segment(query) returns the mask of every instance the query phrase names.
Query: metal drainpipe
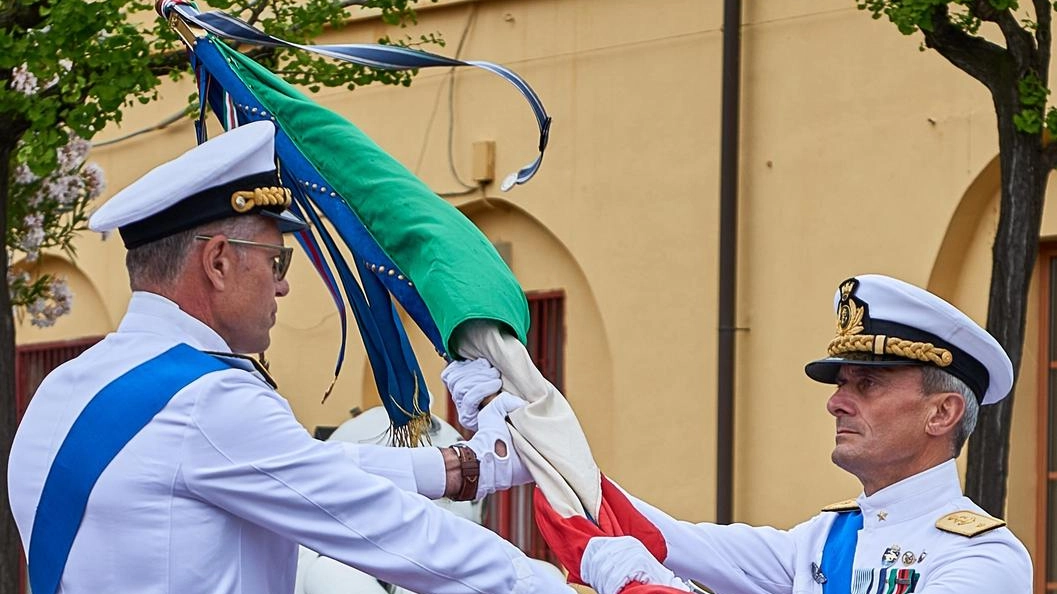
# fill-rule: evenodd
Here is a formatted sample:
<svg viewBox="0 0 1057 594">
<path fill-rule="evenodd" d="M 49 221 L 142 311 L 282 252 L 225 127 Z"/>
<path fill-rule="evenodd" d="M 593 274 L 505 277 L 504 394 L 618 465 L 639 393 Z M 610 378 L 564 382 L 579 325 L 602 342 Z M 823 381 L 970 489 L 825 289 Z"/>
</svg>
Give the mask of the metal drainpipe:
<svg viewBox="0 0 1057 594">
<path fill-rule="evenodd" d="M 719 241 L 719 265 L 717 383 L 717 430 L 716 523 L 727 524 L 733 522 L 734 404 L 737 260 L 739 115 L 740 91 L 740 50 L 741 0 L 724 0 L 723 35 L 722 100 Z"/>
</svg>

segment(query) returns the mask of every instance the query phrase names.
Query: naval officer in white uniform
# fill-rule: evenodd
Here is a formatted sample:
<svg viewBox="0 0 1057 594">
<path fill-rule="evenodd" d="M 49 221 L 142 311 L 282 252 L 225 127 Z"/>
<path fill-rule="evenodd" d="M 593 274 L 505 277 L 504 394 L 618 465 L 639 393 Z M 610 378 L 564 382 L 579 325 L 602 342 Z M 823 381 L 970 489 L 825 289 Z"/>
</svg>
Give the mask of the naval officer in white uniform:
<svg viewBox="0 0 1057 594">
<path fill-rule="evenodd" d="M 1011 531 L 962 494 L 955 459 L 975 425 L 979 406 L 992 404 L 1008 396 L 1014 376 L 1010 359 L 995 339 L 955 307 L 926 291 L 890 277 L 864 274 L 841 283 L 835 295 L 838 333 L 828 346 L 829 357 L 806 365 L 810 378 L 837 386 L 825 406 L 837 423 L 832 462 L 860 479 L 864 490 L 857 498 L 828 506 L 818 515 L 792 529 L 682 522 L 632 496 L 633 505 L 657 526 L 667 542 L 667 557 L 659 562 L 633 537 L 593 538 L 588 544 L 580 567 L 582 577 L 602 594 L 615 594 L 631 580 L 684 588 L 680 580 L 693 579 L 719 594 L 900 594 L 1031 593 L 1032 565 L 1026 549 Z M 478 370 L 474 373 L 446 374 L 452 394 L 465 393 L 489 379 Z"/>
<path fill-rule="evenodd" d="M 261 121 L 227 132 L 152 171 L 108 201 L 89 221 L 97 232 L 117 229 L 129 250 L 126 261 L 134 294 L 118 330 L 47 377 L 34 397 L 16 435 L 9 463 L 9 498 L 28 558 L 35 594 L 127 593 L 146 594 L 292 594 L 298 543 L 391 583 L 430 593 L 572 592 L 558 576 L 537 569 L 520 551 L 490 531 L 443 510 L 426 500 L 446 495 L 469 500 L 528 479 L 515 454 L 502 451 L 509 439 L 503 418 L 516 401 L 499 402 L 488 414 L 487 427 L 464 447 L 403 449 L 314 440 L 299 424 L 265 372 L 232 354 L 261 352 L 268 346 L 278 298 L 290 291 L 285 276 L 292 248 L 283 245 L 283 233 L 303 228 L 304 223 L 286 211 L 290 195 L 279 185 L 274 160 L 274 127 Z M 126 430 L 127 412 L 171 382 L 155 371 L 171 352 L 212 370 L 185 382 L 116 447 L 111 436 Z M 111 446 L 111 457 L 93 477 L 86 470 Z M 164 369 L 175 374 L 190 367 L 183 364 Z M 112 388 L 132 385 L 135 394 Z"/>
</svg>

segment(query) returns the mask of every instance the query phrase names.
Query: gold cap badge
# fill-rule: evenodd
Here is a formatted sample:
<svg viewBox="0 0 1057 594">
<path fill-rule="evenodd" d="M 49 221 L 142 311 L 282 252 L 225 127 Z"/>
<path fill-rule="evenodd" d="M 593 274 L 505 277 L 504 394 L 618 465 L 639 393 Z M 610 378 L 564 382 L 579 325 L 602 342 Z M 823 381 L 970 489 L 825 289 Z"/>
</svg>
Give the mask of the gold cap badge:
<svg viewBox="0 0 1057 594">
<path fill-rule="evenodd" d="M 858 283 L 858 279 L 850 279 L 840 286 L 840 299 L 837 311 L 837 334 L 828 347 L 828 354 L 833 357 L 850 355 L 883 356 L 888 355 L 932 364 L 941 367 L 949 366 L 954 359 L 950 351 L 926 342 L 918 342 L 881 334 L 865 334 L 865 320 L 869 320 L 866 305 L 858 301 L 854 296 Z"/>
</svg>

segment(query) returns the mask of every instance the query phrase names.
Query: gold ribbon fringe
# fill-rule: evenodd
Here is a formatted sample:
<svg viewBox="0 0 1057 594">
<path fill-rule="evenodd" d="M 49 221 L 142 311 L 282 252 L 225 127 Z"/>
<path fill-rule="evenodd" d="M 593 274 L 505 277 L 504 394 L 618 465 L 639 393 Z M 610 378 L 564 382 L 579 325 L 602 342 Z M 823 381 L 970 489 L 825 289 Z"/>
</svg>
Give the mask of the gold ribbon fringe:
<svg viewBox="0 0 1057 594">
<path fill-rule="evenodd" d="M 400 427 L 391 427 L 391 438 L 390 445 L 398 447 L 414 447 L 427 446 L 431 444 L 429 433 L 431 422 L 431 417 L 429 413 L 417 416 L 411 418 L 408 423 Z"/>
<path fill-rule="evenodd" d="M 431 444 L 429 432 L 432 423 L 431 412 L 427 410 L 422 410 L 418 403 L 420 393 L 417 371 L 413 375 L 415 388 L 413 401 L 413 410 L 409 411 L 405 409 L 389 394 L 390 401 L 403 413 L 410 419 L 408 423 L 399 427 L 391 426 L 391 445 L 399 447 L 412 447 L 427 446 Z"/>
</svg>

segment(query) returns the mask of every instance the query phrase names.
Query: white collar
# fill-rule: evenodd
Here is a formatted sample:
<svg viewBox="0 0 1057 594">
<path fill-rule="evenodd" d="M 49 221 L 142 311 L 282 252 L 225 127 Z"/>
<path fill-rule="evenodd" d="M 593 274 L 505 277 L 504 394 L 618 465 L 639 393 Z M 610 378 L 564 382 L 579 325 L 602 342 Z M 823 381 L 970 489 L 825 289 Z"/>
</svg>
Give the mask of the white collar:
<svg viewBox="0 0 1057 594">
<path fill-rule="evenodd" d="M 883 527 L 929 514 L 937 514 L 941 508 L 962 496 L 962 492 L 955 460 L 952 459 L 884 488 L 869 496 L 862 494 L 857 498 L 864 520 L 864 527 Z"/>
<path fill-rule="evenodd" d="M 177 342 L 183 342 L 199 350 L 207 351 L 230 352 L 230 348 L 221 336 L 204 323 L 183 311 L 176 303 L 160 295 L 143 291 L 134 291 L 129 303 L 127 311 L 118 328 L 117 332 L 142 332 L 154 334 L 160 334 Z"/>
</svg>

